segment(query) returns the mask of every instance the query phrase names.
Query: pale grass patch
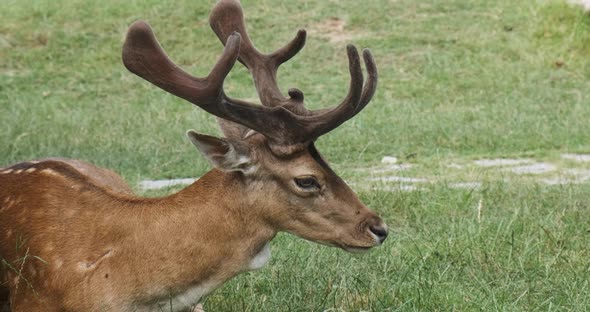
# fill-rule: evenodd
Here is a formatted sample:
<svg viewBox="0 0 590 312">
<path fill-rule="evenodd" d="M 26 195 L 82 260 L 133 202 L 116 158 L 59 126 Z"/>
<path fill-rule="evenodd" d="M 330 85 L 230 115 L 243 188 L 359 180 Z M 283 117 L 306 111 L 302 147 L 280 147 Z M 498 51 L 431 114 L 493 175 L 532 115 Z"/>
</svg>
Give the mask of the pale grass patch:
<svg viewBox="0 0 590 312">
<path fill-rule="evenodd" d="M 587 12 L 589 12 L 590 10 L 590 0 L 569 0 L 570 3 L 574 5 L 578 5 L 582 6 L 583 10 Z"/>
</svg>

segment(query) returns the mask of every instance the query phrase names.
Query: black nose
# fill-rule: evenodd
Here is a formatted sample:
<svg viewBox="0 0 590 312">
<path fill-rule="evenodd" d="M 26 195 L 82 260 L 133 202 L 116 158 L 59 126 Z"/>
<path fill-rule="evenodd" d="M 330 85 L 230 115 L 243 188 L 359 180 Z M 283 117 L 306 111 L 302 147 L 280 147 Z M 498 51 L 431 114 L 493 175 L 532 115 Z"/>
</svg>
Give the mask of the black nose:
<svg viewBox="0 0 590 312">
<path fill-rule="evenodd" d="M 384 243 L 382 242 L 387 238 L 388 232 L 386 226 L 382 225 L 371 225 L 369 228 L 372 233 L 376 235 L 379 240 L 380 243 Z"/>
</svg>

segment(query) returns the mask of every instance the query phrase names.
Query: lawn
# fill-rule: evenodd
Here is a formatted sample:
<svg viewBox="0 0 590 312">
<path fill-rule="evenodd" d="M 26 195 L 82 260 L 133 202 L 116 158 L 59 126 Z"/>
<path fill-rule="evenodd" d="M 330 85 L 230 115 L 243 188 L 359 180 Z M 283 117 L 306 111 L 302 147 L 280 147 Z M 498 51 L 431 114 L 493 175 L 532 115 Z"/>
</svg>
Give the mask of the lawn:
<svg viewBox="0 0 590 312">
<path fill-rule="evenodd" d="M 391 236 L 382 247 L 363 255 L 354 255 L 282 234 L 272 242 L 273 258 L 264 269 L 239 276 L 210 295 L 204 303 L 207 311 L 586 311 L 590 305 L 590 182 L 590 162 L 573 161 L 563 154 L 590 154 L 590 16 L 560 0 L 516 1 L 427 0 L 321 1 L 242 1 L 251 36 L 259 49 L 269 52 L 289 41 L 299 27 L 308 29 L 307 46 L 278 72 L 281 89 L 296 87 L 305 92 L 308 106 L 318 108 L 337 104 L 346 93 L 348 78 L 345 45 L 350 43 L 373 50 L 380 74 L 377 95 L 364 111 L 317 142 L 318 148 L 367 204 L 382 215 L 391 228 Z M 0 166 L 23 160 L 53 156 L 77 158 L 116 170 L 139 192 L 152 197 L 174 190 L 147 192 L 135 187 L 140 180 L 197 177 L 211 168 L 183 135 L 187 129 L 218 135 L 214 118 L 184 101 L 166 93 L 126 71 L 121 62 L 121 48 L 127 27 L 138 18 L 150 22 L 167 53 L 184 69 L 201 77 L 207 73 L 223 48 L 206 22 L 213 1 L 130 1 L 0 0 Z M 249 73 L 238 63 L 224 86 L 230 96 L 252 100 L 257 97 Z M 510 167 L 477 165 L 476 160 L 501 158 L 516 159 L 532 164 L 550 164 L 550 170 L 522 174 Z M 397 157 L 396 169 L 381 162 L 384 156 Z"/>
</svg>

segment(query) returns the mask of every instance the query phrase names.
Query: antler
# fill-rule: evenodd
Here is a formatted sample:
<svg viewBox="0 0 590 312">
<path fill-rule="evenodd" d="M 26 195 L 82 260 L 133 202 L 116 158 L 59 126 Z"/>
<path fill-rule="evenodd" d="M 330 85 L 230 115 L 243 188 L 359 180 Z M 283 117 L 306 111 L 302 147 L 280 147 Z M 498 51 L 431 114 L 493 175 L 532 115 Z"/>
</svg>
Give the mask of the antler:
<svg viewBox="0 0 590 312">
<path fill-rule="evenodd" d="M 363 89 L 363 78 L 358 53 L 353 45 L 347 46 L 351 78 L 349 92 L 340 105 L 332 109 L 325 109 L 314 111 L 309 111 L 303 107 L 304 96 L 300 90 L 293 88 L 288 91 L 290 98 L 285 98 L 280 92 L 277 84 L 276 75 L 279 66 L 297 54 L 304 47 L 306 36 L 305 30 L 301 29 L 290 43 L 270 54 L 264 55 L 256 49 L 247 34 L 243 12 L 239 0 L 221 0 L 213 8 L 209 18 L 209 22 L 211 27 L 221 41 L 225 44 L 227 36 L 233 32 L 240 32 L 242 38 L 238 60 L 248 68 L 252 75 L 262 104 L 266 106 L 283 106 L 302 117 L 309 116 L 318 116 L 312 120 L 300 121 L 304 124 L 308 124 L 306 132 L 314 135 L 319 136 L 335 128 L 348 119 L 352 117 L 366 106 L 374 94 L 377 83 L 377 69 L 369 49 L 363 51 L 363 56 L 369 76 Z M 318 119 L 323 119 L 326 125 L 320 126 Z"/>
<path fill-rule="evenodd" d="M 279 106 L 295 107 L 303 101 L 303 95 L 300 90 L 294 89 L 289 90 L 290 99 L 285 98 L 279 90 L 276 79 L 276 73 L 280 65 L 294 56 L 302 49 L 305 44 L 306 38 L 306 31 L 302 29 L 298 31 L 296 37 L 287 45 L 270 54 L 266 55 L 261 53 L 255 48 L 246 31 L 243 13 L 242 9 L 238 1 L 219 1 L 213 9 L 209 17 L 210 26 L 224 45 L 228 35 L 234 32 L 238 32 L 242 35 L 242 39 L 240 48 L 239 61 L 249 69 L 253 77 L 256 89 L 259 94 L 260 100 L 263 105 L 272 107 Z"/>
<path fill-rule="evenodd" d="M 262 133 L 278 143 L 282 140 L 271 133 L 269 127 L 284 128 L 281 115 L 289 112 L 282 108 L 269 108 L 230 98 L 226 96 L 223 90 L 223 81 L 233 66 L 237 58 L 239 50 L 240 34 L 235 32 L 229 35 L 224 51 L 208 76 L 203 78 L 195 77 L 185 72 L 172 62 L 160 46 L 153 32 L 148 24 L 142 21 L 138 21 L 130 26 L 123 48 L 123 61 L 127 69 L 157 86 L 200 107 L 206 111 L 216 116 L 245 126 Z"/>
<path fill-rule="evenodd" d="M 276 73 L 280 65 L 294 56 L 304 46 L 306 35 L 302 29 L 291 42 L 273 53 L 266 55 L 255 49 L 247 34 L 242 11 L 238 0 L 220 0 L 214 8 L 210 16 L 210 25 L 225 46 L 224 51 L 208 76 L 203 78 L 194 77 L 185 72 L 172 62 L 160 46 L 148 24 L 141 21 L 136 22 L 130 27 L 123 49 L 123 62 L 129 70 L 157 86 L 198 106 L 218 117 L 244 126 L 261 133 L 269 139 L 272 147 L 305 144 L 328 132 L 354 116 L 367 105 L 376 90 L 377 76 L 376 66 L 369 50 L 364 49 L 363 56 L 368 74 L 367 82 L 363 85 L 363 77 L 358 53 L 355 47 L 350 44 L 347 48 L 351 78 L 349 92 L 341 104 L 334 108 L 314 111 L 308 111 L 303 105 L 304 95 L 299 89 L 289 89 L 289 98 L 284 97 L 279 90 L 276 80 Z M 223 90 L 223 82 L 237 59 L 250 70 L 254 79 L 256 88 L 263 106 L 227 97 Z"/>
</svg>

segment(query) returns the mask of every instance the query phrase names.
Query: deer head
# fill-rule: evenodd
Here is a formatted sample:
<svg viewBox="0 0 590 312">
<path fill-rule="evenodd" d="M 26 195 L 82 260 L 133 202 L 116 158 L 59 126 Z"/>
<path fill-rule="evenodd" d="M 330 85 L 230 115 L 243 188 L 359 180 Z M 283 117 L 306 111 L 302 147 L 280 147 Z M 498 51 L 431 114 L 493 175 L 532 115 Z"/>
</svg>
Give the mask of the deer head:
<svg viewBox="0 0 590 312">
<path fill-rule="evenodd" d="M 262 218 L 276 229 L 290 232 L 309 240 L 353 251 L 365 250 L 381 244 L 387 236 L 387 228 L 378 216 L 363 204 L 346 184 L 329 166 L 314 146 L 314 141 L 356 115 L 368 104 L 375 92 L 377 81 L 377 69 L 371 53 L 367 48 L 362 53 L 368 76 L 364 82 L 359 55 L 354 45 L 347 46 L 350 76 L 349 92 L 339 105 L 331 109 L 309 110 L 304 106 L 304 95 L 299 89 L 290 89 L 286 98 L 278 88 L 276 76 L 279 66 L 297 54 L 305 44 L 306 32 L 301 29 L 290 43 L 270 54 L 263 54 L 255 48 L 247 33 L 241 6 L 237 0 L 220 0 L 210 14 L 210 25 L 226 48 L 208 76 L 201 78 L 190 75 L 173 63 L 160 46 L 153 32 L 147 23 L 139 21 L 130 26 L 123 50 L 123 62 L 130 71 L 168 92 L 186 100 L 216 116 L 224 137 L 219 138 L 190 131 L 186 134 L 200 152 L 218 169 L 231 176 L 247 190 L 241 201 L 251 207 L 255 207 Z M 237 59 L 251 72 L 262 105 L 231 98 L 223 91 L 223 82 Z"/>
</svg>

